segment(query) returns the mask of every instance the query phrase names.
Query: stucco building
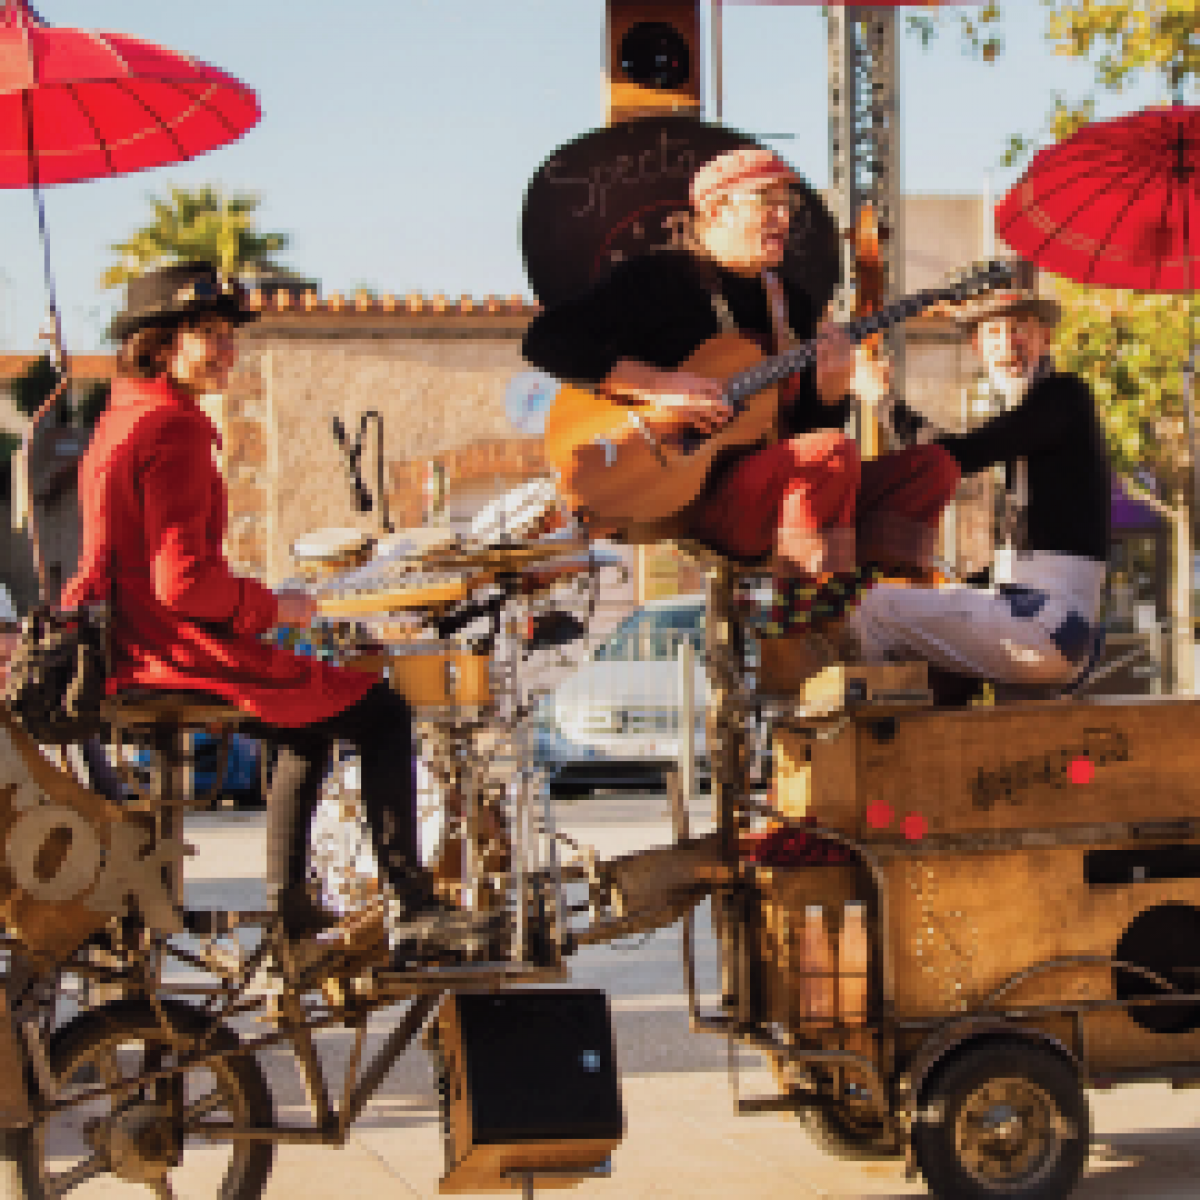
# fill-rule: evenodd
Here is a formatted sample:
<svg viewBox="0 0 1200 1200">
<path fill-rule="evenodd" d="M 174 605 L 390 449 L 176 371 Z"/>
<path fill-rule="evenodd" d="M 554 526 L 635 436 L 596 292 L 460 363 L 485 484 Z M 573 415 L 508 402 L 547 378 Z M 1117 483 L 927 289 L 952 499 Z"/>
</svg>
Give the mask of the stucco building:
<svg viewBox="0 0 1200 1200">
<path fill-rule="evenodd" d="M 506 412 L 505 394 L 513 377 L 528 370 L 520 355 L 521 336 L 537 309 L 523 297 L 450 298 L 427 294 L 327 296 L 290 290 L 254 294 L 262 318 L 239 331 L 239 360 L 225 396 L 209 398 L 208 406 L 222 433 L 221 461 L 228 478 L 230 509 L 229 555 L 236 568 L 276 585 L 294 572 L 288 548 L 301 534 L 332 527 L 378 528 L 377 515 L 358 512 L 331 421 L 338 416 L 354 438 L 363 413 L 374 411 L 382 418 L 385 483 L 392 520 L 398 528 L 421 524 L 425 514 L 424 485 L 431 462 L 438 462 L 446 480 L 446 520 L 467 520 L 490 500 L 525 480 L 549 474 L 539 438 L 514 427 Z M 940 283 L 949 271 L 981 257 L 985 242 L 985 204 L 980 196 L 921 195 L 908 197 L 905 276 L 909 292 Z M 906 383 L 909 402 L 940 424 L 957 429 L 965 422 L 964 389 L 975 366 L 955 326 L 944 319 L 918 319 L 907 325 Z M 628 586 L 610 589 L 606 602 L 619 610 L 655 594 L 700 587 L 701 576 L 667 547 L 624 550 L 629 566 Z M 990 554 L 990 507 L 984 483 L 964 485 L 965 500 L 947 526 L 947 554 L 974 567 Z M 55 506 L 71 505 L 73 492 L 62 488 L 66 451 L 49 441 L 37 452 L 54 465 Z M 373 428 L 362 463 L 365 480 L 375 483 Z M 69 576 L 70 539 L 64 534 L 59 574 Z"/>
</svg>

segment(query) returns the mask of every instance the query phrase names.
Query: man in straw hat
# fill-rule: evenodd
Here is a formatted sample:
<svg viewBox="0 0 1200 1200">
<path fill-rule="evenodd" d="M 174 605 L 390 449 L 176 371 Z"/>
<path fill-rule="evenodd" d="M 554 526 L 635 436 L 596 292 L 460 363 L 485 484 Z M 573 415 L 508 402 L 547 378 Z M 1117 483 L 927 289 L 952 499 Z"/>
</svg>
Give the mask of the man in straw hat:
<svg viewBox="0 0 1200 1200">
<path fill-rule="evenodd" d="M 768 356 L 816 333 L 816 315 L 803 288 L 777 274 L 788 242 L 795 174 L 779 156 L 764 147 L 747 147 L 723 154 L 702 165 L 691 181 L 692 228 L 687 243 L 625 261 L 587 293 L 543 312 L 528 328 L 523 351 L 529 362 L 553 375 L 617 393 L 670 418 L 675 427 L 715 433 L 734 416 L 719 381 L 681 369 L 701 344 L 725 332 L 757 340 Z M 955 491 L 959 470 L 950 454 L 938 446 L 919 446 L 861 464 L 855 443 L 842 432 L 848 417 L 848 393 L 860 383 L 853 346 L 843 331 L 824 326 L 814 367 L 799 373 L 781 387 L 780 439 L 719 464 L 702 494 L 679 515 L 679 532 L 739 561 L 768 561 L 776 577 L 775 597 L 761 632 L 777 635 L 829 623 L 854 604 L 874 576 L 866 564 L 916 569 L 926 566 L 934 549 L 941 512 Z"/>
<path fill-rule="evenodd" d="M 867 596 L 849 624 L 867 661 L 919 657 L 950 673 L 1012 685 L 1067 686 L 1084 670 L 1094 647 L 1104 585 L 1110 532 L 1110 471 L 1103 429 L 1088 385 L 1080 377 L 1056 371 L 1049 350 L 1060 307 L 1030 286 L 991 295 L 964 308 L 958 315 L 1005 409 L 971 432 L 937 438 L 966 475 L 1004 463 L 1011 507 L 1002 550 L 997 550 L 992 588 L 949 587 L 936 590 L 880 585 Z"/>
</svg>

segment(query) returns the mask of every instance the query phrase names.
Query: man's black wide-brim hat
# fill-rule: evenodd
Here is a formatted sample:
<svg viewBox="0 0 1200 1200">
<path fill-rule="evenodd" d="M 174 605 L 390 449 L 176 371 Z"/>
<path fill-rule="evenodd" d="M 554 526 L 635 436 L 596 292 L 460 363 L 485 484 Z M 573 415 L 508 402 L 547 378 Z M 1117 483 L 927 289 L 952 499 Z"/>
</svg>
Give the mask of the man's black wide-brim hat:
<svg viewBox="0 0 1200 1200">
<path fill-rule="evenodd" d="M 143 326 L 173 324 L 183 318 L 216 314 L 238 325 L 256 319 L 260 313 L 248 307 L 245 289 L 236 281 L 224 276 L 211 263 L 204 261 L 189 261 L 159 268 L 130 279 L 127 285 L 124 308 L 115 316 L 109 326 L 108 335 L 112 340 L 121 341 Z"/>
</svg>

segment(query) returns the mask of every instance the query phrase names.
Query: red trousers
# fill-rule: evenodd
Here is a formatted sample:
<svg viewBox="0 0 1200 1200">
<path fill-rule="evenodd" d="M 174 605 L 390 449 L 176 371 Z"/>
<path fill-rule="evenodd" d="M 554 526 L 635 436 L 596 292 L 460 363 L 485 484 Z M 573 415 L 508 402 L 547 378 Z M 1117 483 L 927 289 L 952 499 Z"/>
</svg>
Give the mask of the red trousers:
<svg viewBox="0 0 1200 1200">
<path fill-rule="evenodd" d="M 914 446 L 862 463 L 855 442 L 838 430 L 829 429 L 792 437 L 745 456 L 729 466 L 689 514 L 689 533 L 717 550 L 741 559 L 771 558 L 776 573 L 802 575 L 848 570 L 867 562 L 888 566 L 928 566 L 935 552 L 941 512 L 954 496 L 959 477 L 958 463 L 938 445 Z"/>
</svg>

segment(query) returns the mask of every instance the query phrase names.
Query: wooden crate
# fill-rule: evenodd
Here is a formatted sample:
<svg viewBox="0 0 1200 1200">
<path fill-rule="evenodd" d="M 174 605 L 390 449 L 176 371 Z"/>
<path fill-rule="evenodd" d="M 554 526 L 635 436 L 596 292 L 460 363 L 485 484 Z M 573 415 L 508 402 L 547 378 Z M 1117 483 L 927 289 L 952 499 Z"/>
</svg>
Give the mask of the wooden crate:
<svg viewBox="0 0 1200 1200">
<path fill-rule="evenodd" d="M 1077 957 L 1112 958 L 1132 921 L 1148 909 L 1169 904 L 1200 908 L 1200 878 L 1179 878 L 1117 884 L 1088 884 L 1084 866 L 1089 853 L 1130 850 L 1145 854 L 1145 843 L 1108 843 L 1101 845 L 1043 846 L 992 854 L 952 855 L 893 859 L 885 865 L 890 899 L 888 935 L 894 957 L 895 1005 L 899 1020 L 938 1019 L 979 1011 L 991 1001 L 998 1012 L 1116 998 L 1109 965 L 1079 965 L 1031 974 L 995 1002 L 990 999 L 1008 981 L 1050 960 Z M 1121 1010 L 1086 1017 L 1089 1064 L 1096 1071 L 1200 1061 L 1200 1029 L 1172 1034 L 1150 1033 Z M 1200 944 L 1180 947 L 1180 962 L 1200 961 Z"/>
<path fill-rule="evenodd" d="M 825 908 L 826 921 L 835 947 L 843 904 L 853 900 L 866 901 L 869 892 L 854 865 L 824 865 L 803 867 L 759 868 L 753 872 L 754 889 L 750 915 L 753 943 L 756 949 L 755 1009 L 761 1021 L 776 1023 L 817 1037 L 819 1031 L 807 1028 L 802 999 L 802 963 L 798 955 L 807 905 L 818 904 Z"/>
<path fill-rule="evenodd" d="M 882 718 L 865 710 L 827 740 L 814 739 L 804 728 L 774 730 L 777 802 L 788 815 L 813 814 L 818 822 L 864 840 L 901 839 L 904 817 L 918 813 L 931 836 L 1109 824 L 1200 821 L 1200 702 L 1183 698 L 1116 704 L 1073 702 L 994 708 L 892 711 Z"/>
<path fill-rule="evenodd" d="M 885 933 L 892 957 L 894 1010 L 898 1022 L 937 1023 L 986 1010 L 1002 1015 L 1117 998 L 1110 960 L 1134 919 L 1148 910 L 1171 904 L 1200 909 L 1200 877 L 1089 885 L 1084 868 L 1088 854 L 1133 851 L 1140 857 L 1154 847 L 1137 841 L 1098 844 L 1036 847 L 998 853 L 894 857 L 883 862 L 890 908 Z M 760 1021 L 777 1022 L 802 1036 L 842 1044 L 864 1031 L 813 1028 L 805 1021 L 797 947 L 806 904 L 822 904 L 835 935 L 842 907 L 849 900 L 867 901 L 872 891 L 867 880 L 854 865 L 755 869 L 751 921 L 756 957 L 754 1009 Z M 1144 1028 L 1123 1010 L 1095 1012 L 1084 1017 L 1089 1071 L 1098 1076 L 1120 1070 L 1200 1063 L 1200 1028 L 1165 1034 Z M 1073 1033 L 1069 1017 L 1036 1011 L 1023 1020 L 1072 1045 Z M 1098 958 L 1106 961 L 1032 972 L 1030 968 L 1067 958 Z M 1200 942 L 1180 945 L 1180 964 L 1200 963 Z M 900 1040 L 914 1048 L 925 1034 L 915 1029 Z M 994 993 L 1026 971 L 1031 972 L 997 1000 Z M 1192 847 L 1200 856 L 1200 840 L 1174 844 Z"/>
</svg>

